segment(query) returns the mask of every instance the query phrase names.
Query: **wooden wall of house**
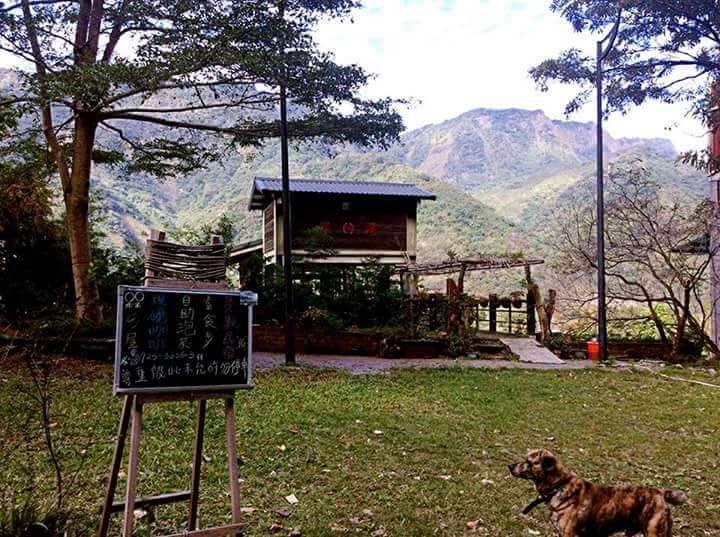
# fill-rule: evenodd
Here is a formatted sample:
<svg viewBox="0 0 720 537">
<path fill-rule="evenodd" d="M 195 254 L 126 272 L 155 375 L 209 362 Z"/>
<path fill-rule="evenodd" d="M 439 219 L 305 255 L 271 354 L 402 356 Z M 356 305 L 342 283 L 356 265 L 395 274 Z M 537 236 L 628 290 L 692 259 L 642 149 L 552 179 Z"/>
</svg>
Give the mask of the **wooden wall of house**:
<svg viewBox="0 0 720 537">
<path fill-rule="evenodd" d="M 264 246 L 263 250 L 265 254 L 271 254 L 275 247 L 275 203 L 273 202 L 266 206 L 263 212 L 263 218 Z"/>
<path fill-rule="evenodd" d="M 304 232 L 310 228 L 318 226 L 326 230 L 334 241 L 334 248 L 338 250 L 389 251 L 406 251 L 408 247 L 408 219 L 415 220 L 417 204 L 415 199 L 377 198 L 342 197 L 312 194 L 296 194 L 293 198 L 293 236 L 294 248 L 303 249 L 302 240 Z"/>
</svg>

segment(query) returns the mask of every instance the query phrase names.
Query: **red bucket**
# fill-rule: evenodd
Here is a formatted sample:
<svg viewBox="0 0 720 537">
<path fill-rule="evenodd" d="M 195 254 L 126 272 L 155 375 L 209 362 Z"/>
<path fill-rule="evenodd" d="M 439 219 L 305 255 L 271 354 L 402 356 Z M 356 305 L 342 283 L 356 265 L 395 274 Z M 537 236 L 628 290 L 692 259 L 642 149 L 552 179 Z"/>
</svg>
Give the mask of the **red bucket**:
<svg viewBox="0 0 720 537">
<path fill-rule="evenodd" d="M 587 342 L 587 354 L 589 359 L 595 361 L 600 361 L 600 344 L 597 339 L 593 339 Z"/>
</svg>

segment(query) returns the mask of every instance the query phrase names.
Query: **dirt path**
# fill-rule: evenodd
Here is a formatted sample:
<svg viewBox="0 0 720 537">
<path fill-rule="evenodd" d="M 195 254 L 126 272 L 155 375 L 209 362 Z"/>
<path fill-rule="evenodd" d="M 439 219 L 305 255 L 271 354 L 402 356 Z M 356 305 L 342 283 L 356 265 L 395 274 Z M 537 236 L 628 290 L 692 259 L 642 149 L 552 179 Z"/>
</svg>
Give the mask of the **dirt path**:
<svg viewBox="0 0 720 537">
<path fill-rule="evenodd" d="M 577 360 L 555 363 L 533 363 L 503 360 L 456 360 L 444 358 L 430 359 L 388 359 L 373 357 L 351 356 L 311 355 L 302 354 L 297 356 L 297 362 L 301 365 L 309 365 L 317 367 L 327 367 L 341 369 L 357 375 L 378 373 L 395 369 L 446 368 L 454 368 L 501 369 L 506 368 L 551 370 L 580 369 L 592 367 L 592 362 L 583 360 Z M 253 356 L 255 368 L 265 369 L 281 366 L 284 362 L 284 354 L 256 353 Z"/>
</svg>

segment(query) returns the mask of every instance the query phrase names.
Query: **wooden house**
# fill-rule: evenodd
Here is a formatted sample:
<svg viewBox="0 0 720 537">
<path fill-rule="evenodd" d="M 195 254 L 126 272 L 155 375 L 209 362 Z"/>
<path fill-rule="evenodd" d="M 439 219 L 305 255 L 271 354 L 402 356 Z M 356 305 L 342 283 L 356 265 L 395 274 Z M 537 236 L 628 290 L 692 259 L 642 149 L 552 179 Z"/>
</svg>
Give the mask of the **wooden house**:
<svg viewBox="0 0 720 537">
<path fill-rule="evenodd" d="M 435 195 L 414 185 L 408 184 L 376 182 L 356 182 L 308 179 L 294 179 L 290 181 L 291 197 L 293 253 L 300 261 L 311 263 L 360 264 L 366 259 L 373 258 L 384 264 L 397 264 L 415 260 L 417 255 L 416 222 L 417 208 L 422 200 L 435 200 Z M 283 238 L 282 183 L 280 179 L 257 177 L 254 182 L 249 205 L 250 210 L 262 211 L 263 217 L 262 251 L 267 263 L 282 263 Z M 317 257 L 306 249 L 305 238 L 311 228 L 322 228 L 331 239 L 332 255 Z"/>
</svg>

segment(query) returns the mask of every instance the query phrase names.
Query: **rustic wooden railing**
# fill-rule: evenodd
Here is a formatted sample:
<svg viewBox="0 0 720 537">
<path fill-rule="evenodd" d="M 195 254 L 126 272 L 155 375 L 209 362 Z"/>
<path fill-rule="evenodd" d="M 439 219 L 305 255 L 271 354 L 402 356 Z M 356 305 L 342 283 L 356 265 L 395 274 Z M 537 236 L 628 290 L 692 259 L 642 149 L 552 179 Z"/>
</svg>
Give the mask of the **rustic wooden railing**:
<svg viewBox="0 0 720 537">
<path fill-rule="evenodd" d="M 459 299 L 457 305 L 452 305 L 445 295 L 433 295 L 415 298 L 408 300 L 408 314 L 411 326 L 416 330 L 421 327 L 431 330 L 447 330 L 450 326 L 450 315 L 453 310 L 462 312 L 460 322 L 467 327 L 472 327 L 479 331 L 484 331 L 495 333 L 534 335 L 536 331 L 536 318 L 535 305 L 532 296 L 528 294 L 526 298 L 510 300 L 506 299 L 500 299 L 495 295 L 491 295 L 486 299 L 476 299 L 469 297 Z"/>
</svg>

